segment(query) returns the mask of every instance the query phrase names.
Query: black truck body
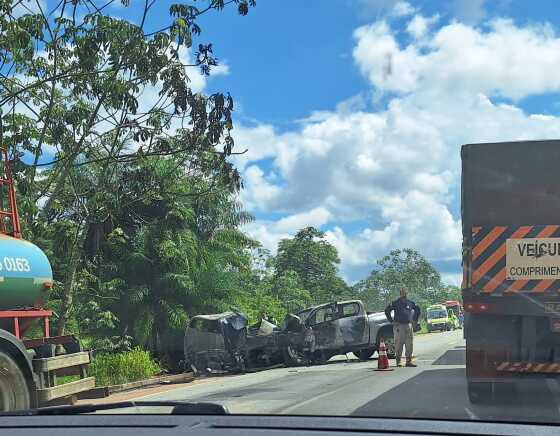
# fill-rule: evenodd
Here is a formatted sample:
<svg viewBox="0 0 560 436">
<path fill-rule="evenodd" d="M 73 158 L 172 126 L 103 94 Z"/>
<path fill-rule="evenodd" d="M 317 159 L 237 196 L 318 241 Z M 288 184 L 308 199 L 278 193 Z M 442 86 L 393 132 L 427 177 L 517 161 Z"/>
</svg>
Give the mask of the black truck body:
<svg viewBox="0 0 560 436">
<path fill-rule="evenodd" d="M 556 375 L 560 373 L 560 141 L 550 140 L 463 145 L 461 153 L 462 163 L 462 179 L 461 202 L 463 246 L 463 279 L 462 290 L 465 313 L 466 364 L 470 400 L 475 403 L 493 398 L 504 385 L 526 374 Z"/>
</svg>

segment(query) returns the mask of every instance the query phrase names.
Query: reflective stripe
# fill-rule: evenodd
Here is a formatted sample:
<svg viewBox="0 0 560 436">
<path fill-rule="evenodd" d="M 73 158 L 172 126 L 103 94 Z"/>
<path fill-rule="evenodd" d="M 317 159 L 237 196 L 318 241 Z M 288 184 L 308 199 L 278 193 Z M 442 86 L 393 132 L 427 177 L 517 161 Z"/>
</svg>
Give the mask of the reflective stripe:
<svg viewBox="0 0 560 436">
<path fill-rule="evenodd" d="M 509 366 L 510 363 L 508 362 L 504 362 L 500 364 L 497 368 L 498 371 L 504 370 L 505 368 Z"/>
<path fill-rule="evenodd" d="M 560 365 L 557 363 L 547 363 L 525 362 L 502 362 L 496 364 L 496 370 L 506 372 L 518 372 L 525 373 L 523 372 L 540 373 L 560 373 Z"/>
</svg>

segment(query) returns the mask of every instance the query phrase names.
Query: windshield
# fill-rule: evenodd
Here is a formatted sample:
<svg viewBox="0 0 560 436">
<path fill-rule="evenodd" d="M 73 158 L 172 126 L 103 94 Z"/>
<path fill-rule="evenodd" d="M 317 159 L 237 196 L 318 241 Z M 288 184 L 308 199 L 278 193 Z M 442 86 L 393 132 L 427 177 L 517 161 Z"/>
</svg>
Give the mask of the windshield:
<svg viewBox="0 0 560 436">
<path fill-rule="evenodd" d="M 190 0 L 0 0 L 0 338 L 0 412 L 61 404 L 110 403 L 146 400 L 218 403 L 234 413 L 560 422 L 560 259 L 560 17 L 553 2 L 443 0 Z"/>
<path fill-rule="evenodd" d="M 447 312 L 444 310 L 429 310 L 427 313 L 427 318 L 429 319 L 442 318 L 446 318 L 447 316 Z"/>
</svg>

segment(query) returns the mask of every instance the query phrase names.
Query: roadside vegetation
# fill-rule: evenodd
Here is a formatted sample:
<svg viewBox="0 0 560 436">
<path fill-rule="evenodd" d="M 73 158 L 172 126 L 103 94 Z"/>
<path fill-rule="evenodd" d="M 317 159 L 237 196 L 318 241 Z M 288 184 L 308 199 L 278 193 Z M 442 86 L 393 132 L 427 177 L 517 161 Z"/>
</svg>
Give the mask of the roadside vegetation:
<svg viewBox="0 0 560 436">
<path fill-rule="evenodd" d="M 244 311 L 254 323 L 265 313 L 278 322 L 290 311 L 334 300 L 363 299 L 370 311 L 382 310 L 403 285 L 410 289 L 410 296 L 423 308 L 435 302 L 460 298 L 458 288 L 443 284 L 438 271 L 419 253 L 411 249 L 393 250 L 373 265 L 371 274 L 356 284 L 348 284 L 339 274 L 340 260 L 336 249 L 319 229 L 307 226 L 290 238 L 281 240 L 274 255 L 243 231 L 253 218 L 238 200 L 243 183 L 231 157 L 245 148 L 235 146 L 232 136 L 234 100 L 226 91 L 207 95 L 191 88 L 192 75 L 207 76 L 218 63 L 212 44 L 204 40 L 198 17 L 232 7 L 245 16 L 255 5 L 255 0 L 210 0 L 195 7 L 177 3 L 169 8 L 168 26 L 155 28 L 149 21 L 155 2 L 146 2 L 142 20 L 113 18 L 105 8 L 91 9 L 86 1 L 63 2 L 52 11 L 14 9 L 12 0 L 0 0 L 0 49 L 3 59 L 0 95 L 0 141 L 14 159 L 20 212 L 25 238 L 41 246 L 51 261 L 56 282 L 46 305 L 57 313 L 52 326 L 54 334 L 77 334 L 96 355 L 90 370 L 100 384 L 120 383 L 154 375 L 165 369 L 175 370 L 182 356 L 182 335 L 191 315 L 236 309 Z M 158 97 L 146 100 L 144 93 Z"/>
<path fill-rule="evenodd" d="M 149 378 L 162 373 L 162 368 L 151 357 L 149 352 L 136 347 L 134 350 L 117 353 L 102 353 L 98 354 L 88 369 L 89 375 L 96 377 L 96 385 L 101 386 L 116 385 Z"/>
</svg>

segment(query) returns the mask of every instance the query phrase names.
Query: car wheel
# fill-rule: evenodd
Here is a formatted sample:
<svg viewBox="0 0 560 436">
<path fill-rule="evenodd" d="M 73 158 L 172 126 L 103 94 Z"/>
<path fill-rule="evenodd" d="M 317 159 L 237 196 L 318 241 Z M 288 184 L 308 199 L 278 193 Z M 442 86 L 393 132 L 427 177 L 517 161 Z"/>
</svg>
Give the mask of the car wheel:
<svg viewBox="0 0 560 436">
<path fill-rule="evenodd" d="M 283 356 L 284 362 L 286 366 L 302 366 L 307 364 L 307 359 L 304 353 L 294 345 L 290 344 L 285 347 L 283 351 Z"/>
<path fill-rule="evenodd" d="M 365 348 L 367 349 L 363 349 L 353 352 L 353 353 L 358 359 L 362 360 L 366 360 L 370 359 L 373 355 L 375 351 L 375 348 Z"/>
</svg>

